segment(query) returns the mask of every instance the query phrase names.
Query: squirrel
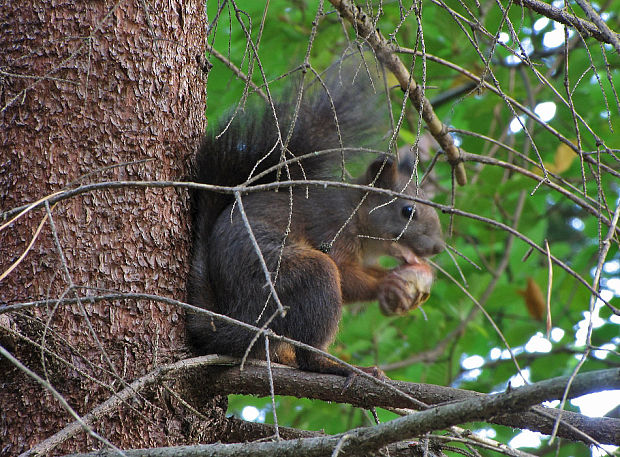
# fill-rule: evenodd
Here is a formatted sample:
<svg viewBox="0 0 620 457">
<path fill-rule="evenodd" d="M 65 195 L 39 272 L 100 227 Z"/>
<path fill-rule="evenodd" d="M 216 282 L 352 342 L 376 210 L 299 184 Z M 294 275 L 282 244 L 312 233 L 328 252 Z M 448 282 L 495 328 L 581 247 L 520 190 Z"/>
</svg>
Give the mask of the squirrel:
<svg viewBox="0 0 620 457">
<path fill-rule="evenodd" d="M 378 300 L 382 312 L 387 315 L 404 314 L 428 299 L 433 277 L 432 269 L 422 258 L 442 252 L 444 245 L 439 219 L 434 208 L 413 201 L 352 187 L 300 185 L 276 190 L 248 191 L 242 197 L 243 209 L 286 314 L 280 315 L 260 259 L 233 195 L 202 190 L 191 191 L 193 243 L 187 300 L 192 304 L 258 327 L 267 325 L 273 332 L 325 351 L 335 337 L 341 316 L 342 304 Z M 358 148 L 376 133 L 387 113 L 380 109 L 368 74 L 347 78 L 339 72 L 305 85 L 300 103 L 296 103 L 299 92 L 292 85 L 284 102 L 245 106 L 245 112 L 219 125 L 219 134 L 205 137 L 196 157 L 195 182 L 236 187 L 267 170 L 252 185 L 288 180 L 334 180 L 345 174 L 341 165 L 346 157 L 365 155 Z M 255 339 L 256 332 L 201 313 L 188 312 L 187 329 L 189 345 L 197 355 L 215 353 L 242 357 Z M 398 161 L 388 154 L 379 154 L 353 183 L 391 190 L 416 197 L 424 196 L 413 179 L 413 164 L 409 158 Z M 272 361 L 295 366 L 302 370 L 350 376 L 351 371 L 315 352 L 272 340 L 269 352 Z M 380 267 L 377 262 L 380 255 L 391 255 L 402 261 L 402 265 L 391 270 Z M 252 357 L 265 358 L 265 345 L 258 341 L 250 352 Z M 288 166 L 276 167 L 289 159 Z"/>
</svg>

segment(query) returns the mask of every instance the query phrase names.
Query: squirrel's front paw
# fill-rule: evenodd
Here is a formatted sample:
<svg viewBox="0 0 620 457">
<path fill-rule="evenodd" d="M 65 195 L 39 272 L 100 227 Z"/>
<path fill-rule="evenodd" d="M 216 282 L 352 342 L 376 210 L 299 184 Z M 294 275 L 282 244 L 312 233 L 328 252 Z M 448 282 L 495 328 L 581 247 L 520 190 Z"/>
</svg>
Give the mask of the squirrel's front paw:
<svg viewBox="0 0 620 457">
<path fill-rule="evenodd" d="M 392 270 L 382 281 L 379 286 L 378 299 L 381 311 L 385 315 L 402 315 L 417 307 L 427 300 L 430 295 L 430 291 L 433 280 L 433 274 L 429 265 L 425 262 L 420 261 L 414 264 L 405 264 Z"/>
</svg>

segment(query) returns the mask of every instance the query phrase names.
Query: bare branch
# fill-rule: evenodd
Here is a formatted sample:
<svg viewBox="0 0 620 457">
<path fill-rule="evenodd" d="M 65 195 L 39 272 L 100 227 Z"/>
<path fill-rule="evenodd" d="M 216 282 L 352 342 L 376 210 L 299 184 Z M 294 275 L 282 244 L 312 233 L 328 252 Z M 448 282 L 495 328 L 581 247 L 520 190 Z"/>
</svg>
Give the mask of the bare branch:
<svg viewBox="0 0 620 457">
<path fill-rule="evenodd" d="M 422 108 L 420 114 L 426 123 L 430 132 L 446 153 L 449 162 L 454 168 L 457 181 L 460 185 L 465 185 L 467 181 L 465 169 L 460 157 L 460 151 L 449 133 L 447 128 L 435 113 L 430 102 L 398 56 L 394 47 L 382 35 L 362 8 L 348 0 L 329 0 L 338 9 L 339 13 L 351 23 L 355 29 L 358 36 L 372 47 L 379 60 L 392 72 L 398 81 L 402 90 L 408 95 L 416 109 Z"/>
<path fill-rule="evenodd" d="M 607 33 L 601 30 L 595 25 L 589 22 L 579 18 L 549 4 L 538 0 L 514 0 L 514 3 L 528 8 L 548 18 L 565 25 L 573 27 L 586 37 L 591 36 L 600 41 L 611 44 L 617 42 L 619 38 L 618 34 L 613 32 Z M 581 4 L 582 1 L 577 2 Z"/>
</svg>

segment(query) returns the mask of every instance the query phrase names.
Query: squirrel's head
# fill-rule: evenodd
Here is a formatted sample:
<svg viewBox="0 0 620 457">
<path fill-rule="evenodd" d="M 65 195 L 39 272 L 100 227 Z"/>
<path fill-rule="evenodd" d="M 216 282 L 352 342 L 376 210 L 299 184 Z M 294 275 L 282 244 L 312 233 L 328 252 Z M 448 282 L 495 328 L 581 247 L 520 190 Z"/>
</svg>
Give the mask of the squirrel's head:
<svg viewBox="0 0 620 457">
<path fill-rule="evenodd" d="M 434 208 L 414 201 L 375 193 L 370 193 L 361 209 L 366 222 L 363 227 L 370 233 L 362 234 L 377 239 L 383 243 L 387 242 L 391 243 L 391 251 L 393 255 L 400 258 L 409 264 L 412 256 L 427 257 L 437 254 L 443 250 L 445 246 L 438 216 Z M 392 157 L 385 156 L 372 161 L 365 174 L 358 182 L 365 184 L 369 184 L 373 182 L 375 187 L 386 189 L 424 199 L 424 193 L 419 189 L 412 175 L 413 164 L 407 157 L 397 163 Z"/>
</svg>

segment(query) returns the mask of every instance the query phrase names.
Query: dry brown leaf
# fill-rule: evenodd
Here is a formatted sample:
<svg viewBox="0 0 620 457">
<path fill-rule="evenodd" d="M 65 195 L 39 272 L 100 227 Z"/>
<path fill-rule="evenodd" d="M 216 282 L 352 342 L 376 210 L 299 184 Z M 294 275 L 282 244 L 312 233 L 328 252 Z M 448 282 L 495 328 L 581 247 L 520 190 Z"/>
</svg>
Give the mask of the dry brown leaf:
<svg viewBox="0 0 620 457">
<path fill-rule="evenodd" d="M 554 155 L 554 162 L 543 162 L 543 163 L 547 171 L 556 174 L 561 174 L 567 171 L 576 157 L 576 153 L 567 145 L 561 142 L 557 148 Z M 543 175 L 542 170 L 536 167 L 532 171 L 541 177 Z"/>
<path fill-rule="evenodd" d="M 563 143 L 561 143 L 556 150 L 554 160 L 554 166 L 555 170 L 552 171 L 555 173 L 560 174 L 568 170 L 576 156 L 575 152 L 567 145 Z"/>
<path fill-rule="evenodd" d="M 529 314 L 536 319 L 542 321 L 545 314 L 546 306 L 543 294 L 537 283 L 530 277 L 528 277 L 526 289 L 517 291 L 521 295 L 523 296 Z"/>
</svg>

